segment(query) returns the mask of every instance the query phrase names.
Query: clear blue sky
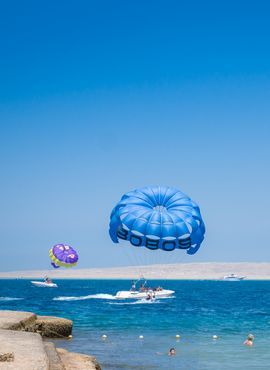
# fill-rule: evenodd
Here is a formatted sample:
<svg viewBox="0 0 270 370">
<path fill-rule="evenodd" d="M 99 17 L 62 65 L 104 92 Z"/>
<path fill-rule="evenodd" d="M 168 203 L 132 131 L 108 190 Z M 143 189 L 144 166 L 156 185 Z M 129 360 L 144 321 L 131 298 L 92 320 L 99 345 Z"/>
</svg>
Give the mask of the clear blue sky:
<svg viewBox="0 0 270 370">
<path fill-rule="evenodd" d="M 110 241 L 107 230 L 110 212 L 123 193 L 134 188 L 154 184 L 170 185 L 181 189 L 199 203 L 207 228 L 206 239 L 197 255 L 190 257 L 183 256 L 183 261 L 270 261 L 270 244 L 269 240 L 270 176 L 269 168 L 270 152 L 270 94 L 269 1 L 82 1 L 1 1 L 0 6 L 0 160 L 1 164 L 0 199 L 0 270 L 43 268 L 48 266 L 48 248 L 59 241 L 69 243 L 80 251 L 80 267 L 123 265 L 128 263 L 125 255 Z"/>
</svg>

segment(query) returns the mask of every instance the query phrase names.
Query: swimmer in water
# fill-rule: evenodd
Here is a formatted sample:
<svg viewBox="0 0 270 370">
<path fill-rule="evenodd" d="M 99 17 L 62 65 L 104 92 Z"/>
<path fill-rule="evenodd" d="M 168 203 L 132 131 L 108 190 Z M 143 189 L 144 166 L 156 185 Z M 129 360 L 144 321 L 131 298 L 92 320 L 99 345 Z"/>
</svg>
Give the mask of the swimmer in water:
<svg viewBox="0 0 270 370">
<path fill-rule="evenodd" d="M 253 346 L 254 339 L 254 335 L 250 334 L 249 334 L 247 338 L 243 344 L 247 346 Z"/>
<path fill-rule="evenodd" d="M 169 356 L 175 356 L 176 355 L 176 351 L 175 348 L 170 348 L 169 352 L 166 354 Z M 163 354 L 167 355 L 164 353 L 160 352 L 156 352 L 157 355 L 165 355 Z"/>
<path fill-rule="evenodd" d="M 175 356 L 176 355 L 176 351 L 175 348 L 171 348 L 168 353 L 168 356 Z"/>
</svg>

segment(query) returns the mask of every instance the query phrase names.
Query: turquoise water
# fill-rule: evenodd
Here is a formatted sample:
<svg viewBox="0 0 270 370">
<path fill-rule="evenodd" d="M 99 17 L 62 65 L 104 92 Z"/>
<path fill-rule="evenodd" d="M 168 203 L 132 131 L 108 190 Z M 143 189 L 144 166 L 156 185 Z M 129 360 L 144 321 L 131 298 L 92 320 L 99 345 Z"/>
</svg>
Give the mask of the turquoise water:
<svg viewBox="0 0 270 370">
<path fill-rule="evenodd" d="M 239 282 L 207 281 L 160 281 L 151 283 L 175 290 L 174 298 L 160 299 L 152 303 L 145 302 L 144 300 L 132 302 L 114 300 L 114 295 L 119 290 L 130 289 L 130 281 L 82 280 L 58 280 L 59 289 L 37 288 L 32 286 L 28 280 L 0 280 L 0 309 L 27 310 L 42 314 L 62 316 L 74 320 L 73 340 L 57 340 L 55 345 L 74 351 L 95 355 L 105 370 L 138 369 L 149 370 L 241 370 L 245 369 L 270 370 L 270 281 L 243 281 Z M 249 332 L 255 335 L 255 342 L 253 348 L 247 348 L 242 344 Z M 176 357 L 168 357 L 167 353 L 170 347 L 175 347 L 177 352 Z M 212 335 L 219 335 L 219 340 L 213 340 Z M 179 333 L 181 337 L 178 342 L 174 336 Z M 100 339 L 103 334 L 108 335 L 106 340 Z M 143 339 L 138 338 L 143 335 Z"/>
</svg>

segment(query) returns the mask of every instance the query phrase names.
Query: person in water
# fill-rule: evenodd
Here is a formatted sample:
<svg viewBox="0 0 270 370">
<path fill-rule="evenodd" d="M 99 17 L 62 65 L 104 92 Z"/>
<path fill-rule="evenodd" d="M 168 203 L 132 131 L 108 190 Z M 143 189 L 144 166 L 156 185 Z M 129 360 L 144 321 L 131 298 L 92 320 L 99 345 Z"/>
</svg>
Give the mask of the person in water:
<svg viewBox="0 0 270 370">
<path fill-rule="evenodd" d="M 169 352 L 166 354 L 169 356 L 175 356 L 176 355 L 176 351 L 175 348 L 170 348 Z M 158 355 L 164 355 L 164 353 L 158 352 L 155 353 Z"/>
<path fill-rule="evenodd" d="M 253 346 L 254 339 L 254 335 L 250 334 L 249 334 L 247 338 L 244 342 L 243 344 L 247 346 Z"/>
<path fill-rule="evenodd" d="M 176 351 L 175 348 L 171 348 L 168 353 L 168 356 L 175 356 L 176 355 Z"/>
<path fill-rule="evenodd" d="M 149 300 L 154 301 L 156 297 L 154 292 L 150 291 L 147 293 L 146 301 L 147 300 Z"/>
</svg>

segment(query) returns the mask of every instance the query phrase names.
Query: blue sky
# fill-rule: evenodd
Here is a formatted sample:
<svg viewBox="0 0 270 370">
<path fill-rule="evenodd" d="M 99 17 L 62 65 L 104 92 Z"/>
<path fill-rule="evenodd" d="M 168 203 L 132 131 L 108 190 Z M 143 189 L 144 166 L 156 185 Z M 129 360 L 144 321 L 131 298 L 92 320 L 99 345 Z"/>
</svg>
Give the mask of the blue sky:
<svg viewBox="0 0 270 370">
<path fill-rule="evenodd" d="M 1 164 L 0 199 L 0 247 L 1 251 L 0 270 L 46 268 L 48 264 L 48 248 L 59 241 L 69 243 L 80 251 L 80 267 L 124 265 L 130 262 L 122 251 L 110 241 L 107 230 L 110 212 L 123 193 L 134 188 L 154 184 L 172 185 L 190 195 L 200 206 L 207 228 L 206 238 L 199 253 L 193 257 L 179 256 L 184 262 L 213 261 L 270 261 L 269 234 L 270 178 L 269 169 L 270 147 L 269 102 L 270 94 L 269 3 L 265 1 L 248 2 L 214 1 L 61 1 L 55 2 L 11 1 L 0 3 L 0 160 Z"/>
</svg>

